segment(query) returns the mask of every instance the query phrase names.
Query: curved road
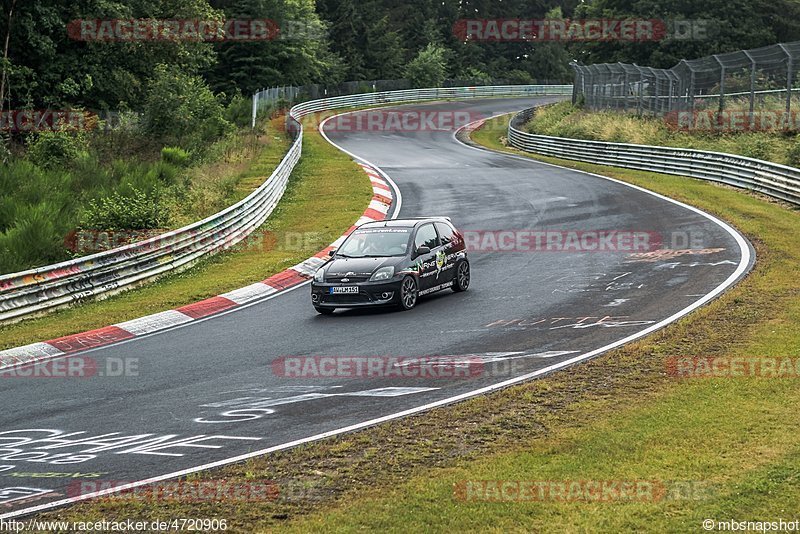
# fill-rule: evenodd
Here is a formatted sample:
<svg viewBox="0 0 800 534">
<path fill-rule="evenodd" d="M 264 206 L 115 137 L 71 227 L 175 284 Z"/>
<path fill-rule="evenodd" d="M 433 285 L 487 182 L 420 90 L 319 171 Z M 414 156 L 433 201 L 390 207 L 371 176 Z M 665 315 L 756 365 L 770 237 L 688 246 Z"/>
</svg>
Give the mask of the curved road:
<svg viewBox="0 0 800 534">
<path fill-rule="evenodd" d="M 316 315 L 310 304 L 307 285 L 254 305 L 159 334 L 94 350 L 79 358 L 91 357 L 107 375 L 84 379 L 3 379 L 0 421 L 0 516 L 8 517 L 88 495 L 80 481 L 137 481 L 191 470 L 255 453 L 279 449 L 311 437 L 442 402 L 503 382 L 529 378 L 588 357 L 659 326 L 666 319 L 692 308 L 713 292 L 718 293 L 750 267 L 752 254 L 743 239 L 701 213 L 643 191 L 595 176 L 468 147 L 456 141 L 452 131 L 375 132 L 338 128 L 333 121 L 326 130 L 332 142 L 380 167 L 397 185 L 402 195 L 401 216 L 446 215 L 472 235 L 491 236 L 497 230 L 569 232 L 612 230 L 644 232 L 688 250 L 687 237 L 693 239 L 693 253 L 635 257 L 628 252 L 472 251 L 473 282 L 468 293 L 454 294 L 448 291 L 423 299 L 412 312 L 348 311 L 325 317 Z M 282 356 L 449 356 L 473 362 L 471 377 L 432 376 L 376 378 L 293 378 L 282 376 L 272 364 Z M 531 106 L 530 98 L 413 105 L 413 109 L 445 114 L 468 110 L 457 117 L 490 115 Z M 127 376 L 107 376 L 121 364 L 129 365 Z"/>
</svg>

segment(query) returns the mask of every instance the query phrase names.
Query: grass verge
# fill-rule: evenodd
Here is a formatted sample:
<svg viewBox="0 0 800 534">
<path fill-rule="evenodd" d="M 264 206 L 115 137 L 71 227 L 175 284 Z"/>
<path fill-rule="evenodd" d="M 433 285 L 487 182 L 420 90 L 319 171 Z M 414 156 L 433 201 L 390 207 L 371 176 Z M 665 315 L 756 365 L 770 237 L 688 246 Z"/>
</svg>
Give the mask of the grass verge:
<svg viewBox="0 0 800 534">
<path fill-rule="evenodd" d="M 277 498 L 254 502 L 193 502 L 118 500 L 96 501 L 45 515 L 50 519 L 85 520 L 125 518 L 226 517 L 231 532 L 345 532 L 361 530 L 410 531 L 563 531 L 567 532 L 647 530 L 673 532 L 700 531 L 702 520 L 795 520 L 800 499 L 800 446 L 797 442 L 796 404 L 800 398 L 797 379 L 754 378 L 677 380 L 667 375 L 666 359 L 677 356 L 800 356 L 800 281 L 795 277 L 800 254 L 797 213 L 758 197 L 697 180 L 548 159 L 546 161 L 612 176 L 700 207 L 733 223 L 755 244 L 759 260 L 752 274 L 725 295 L 668 328 L 596 359 L 545 378 L 428 413 L 196 475 L 192 479 L 239 484 L 270 480 L 285 490 Z M 502 479 L 541 481 L 581 480 L 686 482 L 695 490 L 655 501 L 541 502 L 466 502 L 454 497 L 454 486 L 462 481 Z M 477 142 L 493 134 L 492 145 L 502 147 L 493 124 L 473 136 Z"/>
<path fill-rule="evenodd" d="M 670 124 L 670 116 L 662 117 L 641 116 L 632 113 L 624 114 L 613 111 L 592 112 L 574 106 L 569 102 L 563 102 L 541 108 L 523 129 L 535 134 L 593 140 L 676 147 L 724 152 L 795 166 L 800 165 L 800 138 L 797 131 L 779 130 L 745 131 L 746 119 L 736 126 L 725 122 L 715 130 L 692 130 L 678 129 L 676 124 Z M 776 109 L 782 109 L 779 103 Z"/>
<path fill-rule="evenodd" d="M 232 290 L 266 278 L 313 255 L 341 235 L 362 214 L 372 195 L 370 183 L 361 168 L 331 145 L 313 127 L 305 129 L 303 156 L 291 176 L 284 197 L 266 223 L 246 241 L 246 245 L 205 259 L 187 271 L 167 276 L 151 284 L 99 301 L 87 302 L 75 307 L 0 328 L 0 350 L 7 348 L 93 329 L 176 307 Z M 266 149 L 236 184 L 242 197 L 248 187 L 257 187 L 275 168 L 285 152 L 276 153 Z M 282 119 L 277 119 L 271 131 L 277 132 Z"/>
</svg>

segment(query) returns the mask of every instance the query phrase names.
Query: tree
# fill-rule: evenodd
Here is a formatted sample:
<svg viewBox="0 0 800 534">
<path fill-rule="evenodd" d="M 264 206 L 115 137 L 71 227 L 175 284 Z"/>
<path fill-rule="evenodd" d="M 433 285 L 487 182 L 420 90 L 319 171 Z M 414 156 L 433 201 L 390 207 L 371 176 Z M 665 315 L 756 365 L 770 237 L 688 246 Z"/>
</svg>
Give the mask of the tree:
<svg viewBox="0 0 800 534">
<path fill-rule="evenodd" d="M 205 73 L 214 90 L 233 95 L 236 89 L 248 95 L 263 87 L 279 85 L 299 85 L 316 82 L 338 76 L 340 59 L 329 50 L 327 26 L 316 13 L 313 0 L 234 0 L 223 7 L 227 19 L 269 19 L 275 22 L 280 29 L 278 38 L 270 40 L 260 40 L 249 42 L 222 42 L 215 46 L 220 61 Z"/>
<path fill-rule="evenodd" d="M 73 105 L 95 108 L 116 108 L 126 102 L 136 109 L 141 105 L 148 80 L 157 64 L 165 63 L 193 75 L 215 60 L 210 43 L 186 41 L 160 41 L 94 42 L 76 39 L 68 30 L 71 22 L 86 19 L 174 18 L 205 20 L 219 18 L 220 14 L 204 0 L 81 0 L 70 2 L 55 0 L 26 0 L 16 3 L 12 18 L 5 9 L 0 12 L 0 28 L 8 28 L 9 51 L 7 65 L 11 66 L 6 81 L 12 107 L 61 107 Z"/>
<path fill-rule="evenodd" d="M 445 60 L 445 49 L 441 45 L 430 44 L 423 49 L 418 54 L 406 67 L 404 76 L 411 82 L 412 86 L 420 88 L 441 86 L 447 75 L 447 68 Z"/>
<path fill-rule="evenodd" d="M 667 22 L 668 32 L 673 21 L 692 21 L 696 24 L 703 24 L 707 30 L 705 38 L 695 35 L 691 38 L 638 42 L 627 42 L 613 41 L 580 43 L 571 47 L 576 57 L 586 63 L 611 62 L 624 62 L 659 68 L 670 68 L 683 59 L 693 59 L 715 54 L 765 46 L 779 42 L 800 39 L 800 3 L 789 0 L 705 0 L 701 2 L 687 2 L 683 0 L 597 0 L 582 4 L 576 15 L 587 18 L 623 19 L 658 19 Z"/>
<path fill-rule="evenodd" d="M 158 65 L 155 70 L 155 75 L 149 86 L 144 107 L 144 129 L 147 134 L 162 140 L 168 145 L 176 145 L 191 149 L 198 148 L 203 144 L 214 141 L 231 129 L 231 124 L 224 119 L 224 108 L 202 79 L 198 76 L 189 76 L 166 65 Z"/>
</svg>

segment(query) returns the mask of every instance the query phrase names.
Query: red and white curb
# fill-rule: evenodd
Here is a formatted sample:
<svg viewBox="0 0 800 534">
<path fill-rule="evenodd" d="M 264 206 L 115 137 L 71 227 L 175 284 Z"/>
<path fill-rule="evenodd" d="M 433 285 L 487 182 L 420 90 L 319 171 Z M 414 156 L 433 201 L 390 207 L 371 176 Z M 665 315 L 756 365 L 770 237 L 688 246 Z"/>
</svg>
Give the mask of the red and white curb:
<svg viewBox="0 0 800 534">
<path fill-rule="evenodd" d="M 387 219 L 394 199 L 391 186 L 373 166 L 358 163 L 368 175 L 372 186 L 373 196 L 365 212 L 348 231 L 330 245 L 312 257 L 282 272 L 256 283 L 213 297 L 177 308 L 97 329 L 0 351 L 0 370 L 33 363 L 111 344 L 160 331 L 207 317 L 292 288 L 309 280 L 320 266 L 327 260 L 329 251 L 340 246 L 344 240 L 355 228 L 363 223 Z"/>
</svg>

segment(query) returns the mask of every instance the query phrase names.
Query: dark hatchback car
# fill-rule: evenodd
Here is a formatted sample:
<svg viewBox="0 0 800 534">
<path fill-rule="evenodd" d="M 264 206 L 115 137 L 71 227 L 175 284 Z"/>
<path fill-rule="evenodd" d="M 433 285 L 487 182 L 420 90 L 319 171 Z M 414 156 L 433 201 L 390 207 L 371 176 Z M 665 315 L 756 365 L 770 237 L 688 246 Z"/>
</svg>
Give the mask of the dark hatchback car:
<svg viewBox="0 0 800 534">
<path fill-rule="evenodd" d="M 368 306 L 396 306 L 404 310 L 413 308 L 420 296 L 448 288 L 457 292 L 467 290 L 470 280 L 470 266 L 463 237 L 446 217 L 389 220 L 363 224 L 353 231 L 338 249 L 331 252 L 331 259 L 316 272 L 311 285 L 312 304 L 319 313 L 330 314 L 337 308 L 352 308 Z"/>
</svg>

